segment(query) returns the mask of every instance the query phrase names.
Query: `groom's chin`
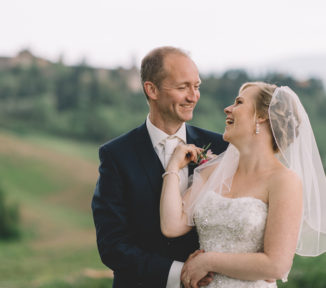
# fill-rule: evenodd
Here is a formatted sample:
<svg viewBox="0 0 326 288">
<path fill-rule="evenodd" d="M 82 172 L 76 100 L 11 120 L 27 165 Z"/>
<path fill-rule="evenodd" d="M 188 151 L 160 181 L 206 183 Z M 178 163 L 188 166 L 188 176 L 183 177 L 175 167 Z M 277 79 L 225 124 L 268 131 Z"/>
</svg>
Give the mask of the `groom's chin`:
<svg viewBox="0 0 326 288">
<path fill-rule="evenodd" d="M 184 113 L 182 116 L 182 118 L 183 122 L 187 122 L 192 120 L 193 116 L 193 112 L 192 111 L 190 112 Z"/>
</svg>

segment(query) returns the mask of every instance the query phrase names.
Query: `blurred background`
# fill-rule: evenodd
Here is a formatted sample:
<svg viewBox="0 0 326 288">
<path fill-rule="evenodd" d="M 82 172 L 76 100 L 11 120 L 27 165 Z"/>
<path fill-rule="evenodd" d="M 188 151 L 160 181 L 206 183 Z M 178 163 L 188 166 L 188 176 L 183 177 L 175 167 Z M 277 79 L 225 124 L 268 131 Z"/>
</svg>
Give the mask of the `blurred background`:
<svg viewBox="0 0 326 288">
<path fill-rule="evenodd" d="M 223 108 L 233 102 L 241 83 L 258 80 L 289 86 L 299 95 L 310 117 L 323 162 L 326 168 L 326 55 L 325 18 L 326 4 L 323 0 L 250 0 L 244 1 L 194 0 L 138 1 L 84 0 L 28 1 L 13 0 L 1 2 L 0 35 L 0 273 L 0 288 L 33 287 L 37 288 L 112 287 L 112 272 L 101 263 L 97 250 L 90 204 L 97 177 L 98 160 L 97 153 L 99 145 L 143 123 L 149 110 L 139 80 L 140 59 L 150 50 L 157 46 L 170 45 L 188 50 L 200 69 L 202 81 L 201 96 L 192 123 L 201 127 L 223 133 L 225 119 Z M 326 254 L 315 258 L 296 257 L 287 283 L 279 283 L 279 287 L 326 287 Z"/>
</svg>

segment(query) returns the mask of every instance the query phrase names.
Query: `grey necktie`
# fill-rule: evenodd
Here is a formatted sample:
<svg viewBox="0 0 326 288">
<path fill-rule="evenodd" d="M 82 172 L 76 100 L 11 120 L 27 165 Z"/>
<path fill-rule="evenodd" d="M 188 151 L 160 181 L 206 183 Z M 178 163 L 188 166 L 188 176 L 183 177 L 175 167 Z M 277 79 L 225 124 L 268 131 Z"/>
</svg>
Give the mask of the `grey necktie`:
<svg viewBox="0 0 326 288">
<path fill-rule="evenodd" d="M 179 143 L 179 139 L 175 136 L 170 136 L 165 139 L 164 148 L 164 168 L 166 168 L 173 153 L 175 149 Z"/>
</svg>

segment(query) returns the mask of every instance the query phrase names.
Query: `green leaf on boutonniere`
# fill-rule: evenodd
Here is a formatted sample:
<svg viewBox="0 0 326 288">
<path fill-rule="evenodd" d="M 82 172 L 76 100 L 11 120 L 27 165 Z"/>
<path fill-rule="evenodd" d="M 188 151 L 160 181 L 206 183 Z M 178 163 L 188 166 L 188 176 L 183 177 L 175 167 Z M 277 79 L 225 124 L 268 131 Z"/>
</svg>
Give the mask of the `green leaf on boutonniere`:
<svg viewBox="0 0 326 288">
<path fill-rule="evenodd" d="M 190 162 L 189 165 L 193 165 L 197 166 L 203 164 L 209 160 L 210 159 L 207 154 L 211 150 L 207 150 L 210 148 L 211 144 L 210 142 L 209 144 L 205 145 L 202 147 L 203 151 L 198 155 L 197 160 L 196 162 Z"/>
</svg>

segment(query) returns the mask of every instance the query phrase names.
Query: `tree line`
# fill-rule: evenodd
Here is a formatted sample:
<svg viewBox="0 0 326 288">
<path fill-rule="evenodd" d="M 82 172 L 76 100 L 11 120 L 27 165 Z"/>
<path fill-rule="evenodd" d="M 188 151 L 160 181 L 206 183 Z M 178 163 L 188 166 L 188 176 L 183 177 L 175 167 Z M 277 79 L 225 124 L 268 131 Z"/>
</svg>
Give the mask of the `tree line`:
<svg viewBox="0 0 326 288">
<path fill-rule="evenodd" d="M 36 60 L 27 65 L 19 64 L 8 67 L 0 67 L 0 127 L 22 131 L 36 130 L 62 136 L 100 143 L 113 138 L 144 122 L 148 111 L 148 107 L 140 83 L 139 71 L 135 68 L 98 69 L 91 67 L 84 63 L 74 66 L 68 66 L 60 62 L 40 66 Z M 321 80 L 314 78 L 299 81 L 289 75 L 271 73 L 257 77 L 250 76 L 245 70 L 229 70 L 219 75 L 202 75 L 201 98 L 196 108 L 193 124 L 219 132 L 223 132 L 225 116 L 223 112 L 224 108 L 232 103 L 241 85 L 248 81 L 263 81 L 280 85 L 286 85 L 290 87 L 298 94 L 310 117 L 324 161 L 326 153 L 326 137 L 322 130 L 326 120 L 326 93 Z"/>
</svg>

